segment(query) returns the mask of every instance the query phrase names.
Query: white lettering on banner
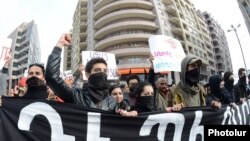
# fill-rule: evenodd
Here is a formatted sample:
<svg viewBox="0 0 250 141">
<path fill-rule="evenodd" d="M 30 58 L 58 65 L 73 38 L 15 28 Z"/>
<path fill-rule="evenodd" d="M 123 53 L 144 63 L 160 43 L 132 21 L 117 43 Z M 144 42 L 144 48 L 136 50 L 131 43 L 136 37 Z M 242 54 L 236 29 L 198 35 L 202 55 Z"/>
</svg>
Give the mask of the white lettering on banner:
<svg viewBox="0 0 250 141">
<path fill-rule="evenodd" d="M 249 100 L 245 102 L 238 106 L 238 105 L 234 108 L 229 107 L 231 106 L 227 106 L 226 110 L 225 110 L 223 119 L 222 124 L 223 125 L 240 125 L 244 124 L 242 125 L 250 124 L 249 122 L 250 122 L 247 118 L 250 112 L 250 105 L 249 107 L 250 103 L 249 102 L 250 100 Z M 243 114 L 240 113 L 241 109 Z M 237 122 L 236 119 L 239 119 Z M 236 113 L 237 111 L 237 115 Z"/>
<path fill-rule="evenodd" d="M 239 105 L 238 107 L 237 105 L 236 110 L 239 120 L 238 124 L 241 125 L 242 125 L 242 118 L 240 112 Z"/>
<path fill-rule="evenodd" d="M 249 108 L 249 104 L 248 106 L 249 103 L 248 102 L 244 102 L 242 105 L 243 121 L 243 123 L 244 125 L 249 124 L 250 124 L 250 123 L 247 123 L 247 122 L 246 118 L 249 113 L 250 113 Z"/>
<path fill-rule="evenodd" d="M 228 105 L 224 113 L 224 117 L 222 123 L 222 125 L 228 124 L 229 125 L 233 124 L 234 126 L 236 124 L 235 121 L 236 123 L 234 115 L 234 111 L 233 108 L 232 108 L 229 106 Z M 226 121 L 228 118 L 228 123 L 226 123 Z"/>
<path fill-rule="evenodd" d="M 149 115 L 149 116 L 147 120 L 146 120 L 141 128 L 140 132 L 140 136 L 146 136 L 150 135 L 150 133 L 152 129 L 153 126 L 157 124 L 160 124 L 158 130 L 157 136 L 158 140 L 163 141 L 164 141 L 166 129 L 167 129 L 167 125 L 170 123 L 172 123 L 175 125 L 175 129 L 173 141 L 180 141 L 181 139 L 180 133 L 181 134 L 182 134 L 183 128 L 185 121 L 185 119 L 183 115 L 178 113 L 163 113 L 165 114 Z"/>
<path fill-rule="evenodd" d="M 88 117 L 87 132 L 87 141 L 110 141 L 110 138 L 104 138 L 100 137 L 100 128 L 101 118 L 101 114 L 99 113 L 88 112 Z"/>
<path fill-rule="evenodd" d="M 48 104 L 40 102 L 37 102 L 30 104 L 25 107 L 21 110 L 18 122 L 18 128 L 21 130 L 30 131 L 30 125 L 32 121 L 36 115 L 42 115 L 46 117 L 51 127 L 51 141 L 75 141 L 75 137 L 70 135 L 65 135 L 63 132 L 63 130 L 61 118 L 57 111 L 55 110 Z"/>
<path fill-rule="evenodd" d="M 190 132 L 189 141 L 196 141 L 196 138 L 198 134 L 201 135 L 202 141 L 204 140 L 204 126 L 199 126 L 200 122 L 202 118 L 202 111 L 196 111 L 195 114 L 195 119 Z"/>
</svg>

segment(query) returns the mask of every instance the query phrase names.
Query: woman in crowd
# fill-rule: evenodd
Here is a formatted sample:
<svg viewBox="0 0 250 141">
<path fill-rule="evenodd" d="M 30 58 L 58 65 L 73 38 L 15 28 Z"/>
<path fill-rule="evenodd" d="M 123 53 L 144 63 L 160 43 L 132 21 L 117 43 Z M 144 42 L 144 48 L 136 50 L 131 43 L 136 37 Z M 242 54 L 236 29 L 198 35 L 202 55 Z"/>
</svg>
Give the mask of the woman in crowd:
<svg viewBox="0 0 250 141">
<path fill-rule="evenodd" d="M 155 104 L 154 97 L 154 90 L 152 85 L 148 82 L 141 82 L 137 84 L 137 85 L 133 91 L 133 93 L 136 97 L 136 102 L 134 108 L 138 113 L 147 112 L 149 112 L 158 111 Z"/>
<path fill-rule="evenodd" d="M 109 92 L 110 96 L 114 98 L 116 102 L 116 106 L 115 106 L 114 110 L 116 113 L 120 113 L 121 115 L 136 116 L 138 115 L 137 111 L 133 110 L 131 110 L 131 107 L 127 105 L 125 101 L 124 100 L 124 94 L 121 88 L 117 85 L 114 85 L 109 88 Z"/>
</svg>

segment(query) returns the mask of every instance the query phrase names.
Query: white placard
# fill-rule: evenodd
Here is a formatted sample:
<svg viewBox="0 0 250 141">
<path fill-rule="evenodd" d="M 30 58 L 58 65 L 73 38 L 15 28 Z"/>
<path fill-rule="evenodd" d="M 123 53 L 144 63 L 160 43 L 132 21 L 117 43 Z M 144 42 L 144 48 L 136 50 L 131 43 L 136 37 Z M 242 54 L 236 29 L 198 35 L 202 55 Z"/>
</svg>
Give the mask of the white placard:
<svg viewBox="0 0 250 141">
<path fill-rule="evenodd" d="M 4 65 L 6 58 L 7 55 L 10 51 L 12 40 L 13 39 L 5 38 L 0 38 L 0 68 L 1 70 Z"/>
<path fill-rule="evenodd" d="M 149 38 L 149 41 L 150 51 L 154 58 L 153 63 L 154 67 L 154 71 L 157 73 L 157 72 L 168 71 L 176 71 L 180 72 L 181 70 L 181 62 L 184 57 L 185 59 L 185 54 L 182 47 L 181 43 L 177 40 L 171 37 L 170 37 L 163 35 L 154 35 Z"/>
<path fill-rule="evenodd" d="M 85 67 L 86 65 L 86 63 L 93 58 L 102 58 L 107 62 L 108 68 L 108 78 L 109 80 L 113 80 L 118 79 L 117 71 L 117 67 L 116 63 L 115 54 L 105 52 L 91 51 L 82 51 L 82 62 Z"/>
</svg>

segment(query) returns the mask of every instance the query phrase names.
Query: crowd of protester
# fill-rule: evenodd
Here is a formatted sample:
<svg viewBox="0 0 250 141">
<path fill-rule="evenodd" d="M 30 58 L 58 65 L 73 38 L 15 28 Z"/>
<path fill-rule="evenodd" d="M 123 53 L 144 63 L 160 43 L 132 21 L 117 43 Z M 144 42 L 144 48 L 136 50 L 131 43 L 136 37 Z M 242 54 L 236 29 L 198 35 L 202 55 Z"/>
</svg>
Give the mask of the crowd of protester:
<svg viewBox="0 0 250 141">
<path fill-rule="evenodd" d="M 234 107 L 238 104 L 243 102 L 250 97 L 250 74 L 247 75 L 245 68 L 240 68 L 238 72 L 239 81 L 235 84 L 233 73 L 229 71 L 225 72 L 224 75 L 216 75 L 210 76 L 208 82 L 204 81 L 200 81 L 200 69 L 203 62 L 199 59 L 188 56 L 183 59 L 181 65 L 181 79 L 179 83 L 175 85 L 170 85 L 165 76 L 159 76 L 154 72 L 153 63 L 153 57 L 150 57 L 151 66 L 149 72 L 147 80 L 142 81 L 138 75 L 132 74 L 128 77 L 126 81 L 121 81 L 115 84 L 110 84 L 107 78 L 107 72 L 108 68 L 107 63 L 103 58 L 94 58 L 87 62 L 86 67 L 79 63 L 79 68 L 73 75 L 74 77 L 63 79 L 60 75 L 61 52 L 63 47 L 71 45 L 71 36 L 68 34 L 63 34 L 60 38 L 49 57 L 46 68 L 43 64 L 36 63 L 32 64 L 28 68 L 28 75 L 26 79 L 21 80 L 16 88 L 12 89 L 8 95 L 6 90 L 7 88 L 6 83 L 8 72 L 8 67 L 11 57 L 8 57 L 5 64 L 0 73 L 0 85 L 1 95 L 37 99 L 44 99 L 74 104 L 88 108 L 94 108 L 114 112 L 123 116 L 136 116 L 141 113 L 146 112 L 160 111 L 171 112 L 177 112 L 186 107 L 209 106 L 214 109 L 219 109 L 223 105 L 229 105 Z M 88 81 L 83 81 L 83 70 Z"/>
</svg>

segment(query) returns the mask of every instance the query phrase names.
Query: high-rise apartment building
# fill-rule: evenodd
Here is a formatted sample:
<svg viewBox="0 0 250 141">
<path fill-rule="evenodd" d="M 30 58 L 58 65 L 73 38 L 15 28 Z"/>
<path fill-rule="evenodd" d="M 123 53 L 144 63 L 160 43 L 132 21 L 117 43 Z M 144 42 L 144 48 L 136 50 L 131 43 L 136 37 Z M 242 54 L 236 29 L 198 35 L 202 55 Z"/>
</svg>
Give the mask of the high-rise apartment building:
<svg viewBox="0 0 250 141">
<path fill-rule="evenodd" d="M 14 31 L 7 37 L 12 39 L 11 52 L 11 56 L 13 56 L 13 58 L 10 65 L 9 72 L 9 88 L 13 88 L 18 82 L 20 78 L 24 76 L 24 72 L 28 69 L 29 64 L 41 62 L 41 51 L 39 39 L 38 34 L 37 26 L 34 21 L 32 21 L 28 23 L 24 22 L 14 30 Z"/>
<path fill-rule="evenodd" d="M 204 12 L 202 13 L 204 18 L 205 19 L 209 29 L 211 38 L 212 38 L 212 42 L 214 50 L 216 63 L 217 72 L 220 74 L 221 74 L 226 71 L 233 71 L 232 66 L 231 58 L 229 49 L 224 31 L 223 30 L 221 27 L 208 12 Z"/>
<path fill-rule="evenodd" d="M 248 0 L 238 0 L 239 7 L 243 16 L 249 33 L 250 35 L 250 1 Z"/>
<path fill-rule="evenodd" d="M 110 52 L 115 54 L 119 71 L 121 74 L 136 73 L 146 73 L 150 65 L 149 61 L 147 59 L 150 53 L 148 43 L 149 36 L 161 34 L 173 37 L 180 41 L 186 54 L 198 57 L 200 59 L 202 59 L 203 63 L 201 70 L 201 80 L 207 80 L 208 76 L 216 73 L 216 66 L 211 38 L 205 22 L 202 16 L 198 15 L 192 3 L 188 0 L 107 0 L 79 0 L 74 16 L 73 30 L 72 34 L 73 38 L 71 67 L 74 72 L 81 58 L 79 51 L 86 50 L 90 50 Z M 175 73 L 176 81 L 178 83 L 178 73 Z"/>
</svg>

